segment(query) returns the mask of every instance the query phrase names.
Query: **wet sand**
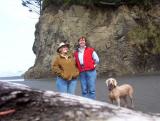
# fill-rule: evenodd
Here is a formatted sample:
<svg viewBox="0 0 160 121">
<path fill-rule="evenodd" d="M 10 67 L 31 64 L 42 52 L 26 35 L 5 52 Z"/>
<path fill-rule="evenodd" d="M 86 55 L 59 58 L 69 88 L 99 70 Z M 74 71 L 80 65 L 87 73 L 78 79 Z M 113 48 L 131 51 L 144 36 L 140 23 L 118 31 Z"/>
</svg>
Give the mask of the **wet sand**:
<svg viewBox="0 0 160 121">
<path fill-rule="evenodd" d="M 146 113 L 156 113 L 160 114 L 160 75 L 158 74 L 156 75 L 147 75 L 131 76 L 119 77 L 115 78 L 118 80 L 119 85 L 126 83 L 131 84 L 134 88 L 135 92 L 134 97 L 135 110 L 139 110 Z M 24 84 L 37 89 L 46 90 L 50 90 L 55 91 L 55 83 L 54 79 L 42 79 L 38 80 L 28 80 L 20 81 L 16 82 L 19 83 Z M 106 86 L 105 81 L 107 78 L 108 77 L 104 78 L 104 77 L 102 78 L 98 78 L 96 84 L 96 94 L 97 100 L 99 100 L 105 102 L 109 102 L 108 95 L 108 91 Z M 81 95 L 81 92 L 80 83 L 78 82 L 76 93 L 76 95 Z"/>
</svg>

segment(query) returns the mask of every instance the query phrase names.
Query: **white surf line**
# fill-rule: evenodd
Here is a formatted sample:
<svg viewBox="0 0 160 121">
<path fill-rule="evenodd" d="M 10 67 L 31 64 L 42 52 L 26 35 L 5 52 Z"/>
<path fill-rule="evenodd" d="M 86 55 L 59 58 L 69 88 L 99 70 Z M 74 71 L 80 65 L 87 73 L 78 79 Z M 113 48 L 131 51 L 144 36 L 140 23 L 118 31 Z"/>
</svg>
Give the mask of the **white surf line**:
<svg viewBox="0 0 160 121">
<path fill-rule="evenodd" d="M 5 80 L 0 80 L 0 81 L 7 82 L 20 82 L 25 80 L 23 79 L 7 79 Z"/>
</svg>

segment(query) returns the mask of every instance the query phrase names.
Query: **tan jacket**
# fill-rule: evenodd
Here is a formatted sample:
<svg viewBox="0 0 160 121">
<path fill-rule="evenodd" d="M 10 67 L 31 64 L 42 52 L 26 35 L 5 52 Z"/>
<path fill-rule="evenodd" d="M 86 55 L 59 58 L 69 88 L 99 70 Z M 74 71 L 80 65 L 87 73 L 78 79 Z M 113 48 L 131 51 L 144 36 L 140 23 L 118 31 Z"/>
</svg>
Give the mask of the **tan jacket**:
<svg viewBox="0 0 160 121">
<path fill-rule="evenodd" d="M 76 68 L 75 58 L 74 60 L 73 56 L 69 55 L 68 58 L 66 58 L 63 56 L 59 54 L 59 56 L 58 54 L 54 61 L 52 61 L 52 66 L 51 64 L 52 68 L 51 66 L 52 70 L 52 72 L 63 78 L 63 79 L 68 80 L 74 79 L 79 75 L 79 71 L 77 67 Z"/>
</svg>

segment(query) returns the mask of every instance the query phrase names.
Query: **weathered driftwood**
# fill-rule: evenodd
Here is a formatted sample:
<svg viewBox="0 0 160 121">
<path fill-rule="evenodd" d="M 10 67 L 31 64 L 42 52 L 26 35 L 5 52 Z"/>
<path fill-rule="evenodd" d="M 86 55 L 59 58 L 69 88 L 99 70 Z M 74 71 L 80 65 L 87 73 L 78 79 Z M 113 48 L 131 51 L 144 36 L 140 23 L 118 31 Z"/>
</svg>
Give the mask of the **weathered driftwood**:
<svg viewBox="0 0 160 121">
<path fill-rule="evenodd" d="M 119 108 L 113 105 L 102 102 L 92 100 L 84 98 L 83 97 L 49 91 L 43 91 L 32 89 L 31 88 L 24 85 L 22 85 L 11 83 L 1 82 L 0 80 L 0 111 L 2 114 L 6 111 L 10 112 L 3 115 L 0 115 L 0 121 L 140 121 L 138 120 L 147 121 L 160 121 L 160 117 L 154 115 L 146 114 L 139 112 L 138 112 L 123 108 Z"/>
</svg>

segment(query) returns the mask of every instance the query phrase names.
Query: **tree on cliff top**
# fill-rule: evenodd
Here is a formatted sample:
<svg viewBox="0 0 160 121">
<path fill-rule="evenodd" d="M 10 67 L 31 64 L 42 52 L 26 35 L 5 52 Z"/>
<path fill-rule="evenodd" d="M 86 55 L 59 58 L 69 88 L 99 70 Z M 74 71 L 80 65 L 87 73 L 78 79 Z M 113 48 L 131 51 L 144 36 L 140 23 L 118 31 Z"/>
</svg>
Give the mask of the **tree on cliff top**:
<svg viewBox="0 0 160 121">
<path fill-rule="evenodd" d="M 41 15 L 42 8 L 42 4 L 43 0 L 22 0 L 22 5 L 25 7 L 29 8 L 30 13 L 31 12 L 34 12 L 40 15 Z"/>
</svg>

